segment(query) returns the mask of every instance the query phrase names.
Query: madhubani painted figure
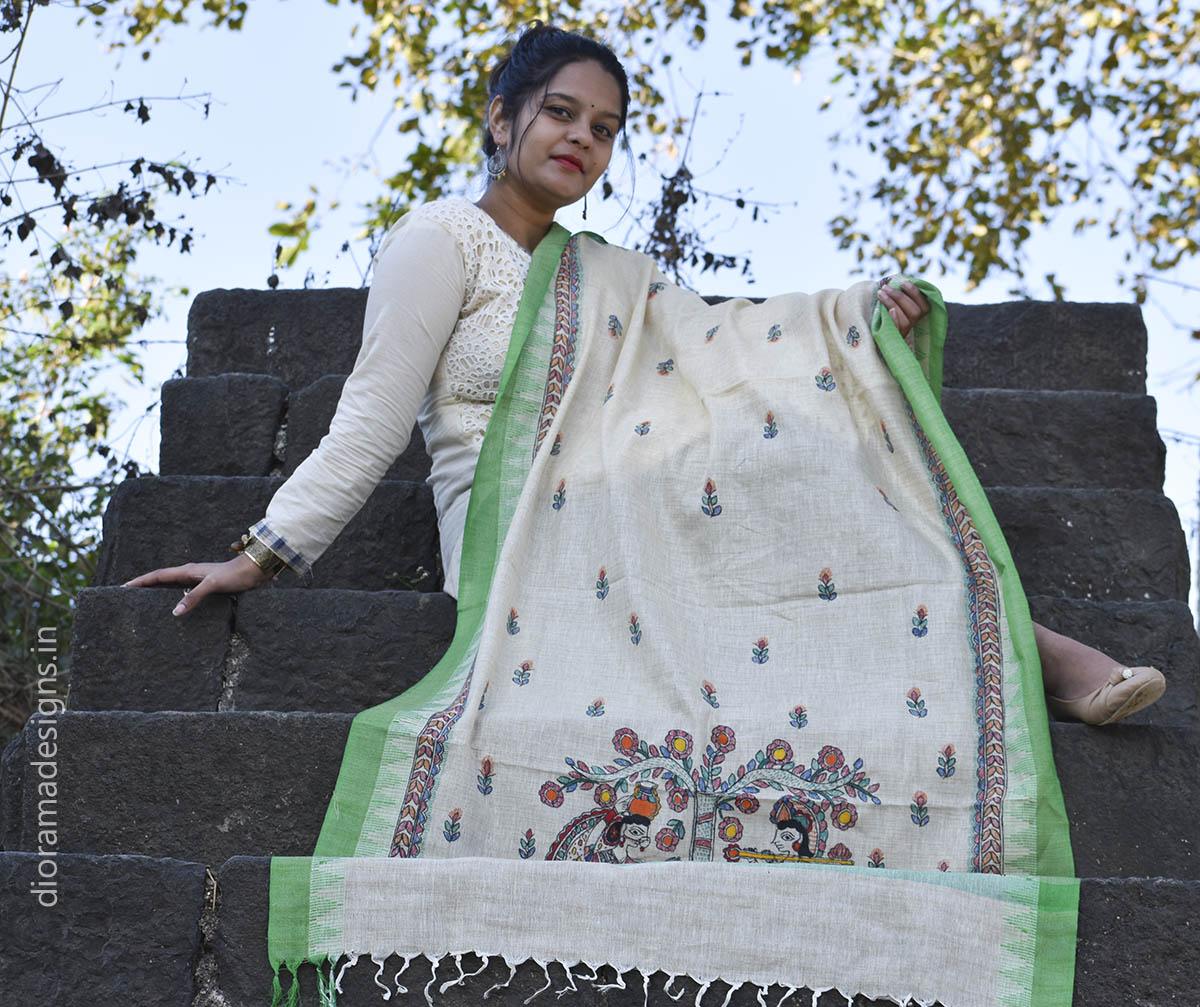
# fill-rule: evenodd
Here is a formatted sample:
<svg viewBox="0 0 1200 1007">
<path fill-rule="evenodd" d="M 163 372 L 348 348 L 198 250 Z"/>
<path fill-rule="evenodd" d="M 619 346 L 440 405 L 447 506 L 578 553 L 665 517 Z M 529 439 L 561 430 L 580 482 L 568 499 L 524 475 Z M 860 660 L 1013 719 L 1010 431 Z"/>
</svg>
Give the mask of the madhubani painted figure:
<svg viewBox="0 0 1200 1007">
<path fill-rule="evenodd" d="M 613 764 L 592 766 L 582 760 L 565 757 L 569 771 L 539 787 L 540 800 L 549 807 L 561 807 L 568 793 L 592 790 L 595 806 L 568 819 L 551 845 L 546 858 L 623 862 L 682 859 L 712 861 L 716 842 L 724 842 L 724 859 L 852 864 L 851 850 L 839 843 L 827 850 L 829 826 L 845 832 L 858 822 L 857 802 L 879 805 L 878 786 L 867 777 L 861 758 L 848 765 L 841 749 L 826 744 L 808 763 L 794 760 L 790 743 L 776 738 L 723 779 L 725 757 L 737 747 L 734 729 L 721 724 L 714 728 L 699 764 L 692 758 L 693 740 L 688 731 L 669 730 L 662 745 L 649 744 L 628 727 L 618 728 L 611 740 L 618 755 Z M 770 821 L 775 828 L 770 851 L 738 846 L 748 818 L 759 811 L 759 791 L 784 792 L 771 806 Z M 654 832 L 664 799 L 669 811 L 681 816 L 691 807 L 691 823 L 671 816 Z"/>
</svg>

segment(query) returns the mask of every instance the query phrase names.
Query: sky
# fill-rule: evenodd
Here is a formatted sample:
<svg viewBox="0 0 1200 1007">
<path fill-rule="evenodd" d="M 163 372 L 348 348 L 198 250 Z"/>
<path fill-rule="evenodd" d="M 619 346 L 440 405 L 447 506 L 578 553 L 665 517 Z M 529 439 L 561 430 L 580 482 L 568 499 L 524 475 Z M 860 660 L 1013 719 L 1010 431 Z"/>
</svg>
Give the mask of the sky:
<svg viewBox="0 0 1200 1007">
<path fill-rule="evenodd" d="M 365 19 L 358 5 L 333 6 L 321 0 L 255 0 L 240 32 L 207 27 L 196 3 L 189 24 L 169 26 L 147 62 L 136 49 L 106 52 L 114 27 L 102 35 L 71 6 L 60 1 L 35 9 L 14 82 L 21 107 L 30 118 L 60 117 L 42 125 L 46 145 L 82 173 L 72 184 L 87 191 L 117 186 L 133 158 L 177 159 L 220 180 L 205 197 L 163 197 L 157 209 L 163 223 L 186 221 L 195 233 L 191 253 L 146 244 L 134 271 L 190 292 L 166 299 L 163 315 L 144 326 L 144 385 L 113 367 L 99 383 L 125 404 L 114 418 L 112 444 L 147 470 L 158 471 L 158 402 L 163 381 L 184 374 L 187 312 L 196 293 L 215 288 L 266 288 L 276 241 L 267 228 L 285 219 L 280 200 L 302 205 L 316 185 L 320 206 L 339 200 L 296 268 L 279 273 L 281 288 L 316 287 L 362 287 L 369 262 L 361 211 L 411 151 L 412 136 L 397 134 L 397 94 L 389 84 L 351 100 L 347 71 L 334 75 L 332 65 L 362 48 Z M 857 113 L 830 83 L 833 60 L 818 54 L 799 73 L 757 57 L 747 69 L 732 42 L 740 33 L 714 8 L 703 50 L 672 45 L 673 62 L 656 78 L 672 115 L 689 116 L 703 91 L 688 161 L 697 187 L 726 196 L 761 200 L 778 208 L 752 216 L 717 201 L 695 221 L 713 250 L 751 257 L 754 285 L 734 269 L 707 274 L 694 283 L 703 294 L 755 296 L 838 287 L 896 270 L 895 262 L 868 263 L 866 273 L 828 232 L 828 221 L 846 207 L 832 161 L 874 176 L 865 151 L 833 146 L 828 137 Z M 1200 481 L 1200 345 L 1177 326 L 1200 327 L 1200 293 L 1176 284 L 1200 285 L 1200 267 L 1194 262 L 1154 283 L 1143 313 L 1149 334 L 1148 392 L 1157 399 L 1159 428 L 1168 449 L 1166 491 L 1180 513 L 1192 556 L 1192 609 L 1200 610 L 1196 587 Z M 1126 244 L 1106 240 L 1104 227 L 1076 237 L 1066 215 L 1030 240 L 1030 279 L 1053 271 L 1073 301 L 1128 302 L 1132 295 L 1116 282 Z M 589 198 L 586 222 L 579 204 L 561 209 L 555 219 L 570 230 L 590 229 L 628 247 L 642 237 L 630 229 L 628 157 L 617 150 L 610 168 L 618 199 Z M 1010 277 L 998 276 L 968 292 L 963 271 L 924 272 L 948 301 L 978 304 L 1012 300 Z M 638 163 L 633 211 L 654 199 L 660 188 L 649 160 Z M 121 110 L 125 98 L 151 107 L 148 124 Z M 49 249 L 59 222 L 44 214 L 42 248 Z M 47 201 L 27 183 L 17 187 L 29 207 Z M 480 183 L 474 181 L 461 194 L 478 199 Z M 1050 299 L 1050 288 L 1033 286 L 1034 297 Z M 22 268 L 9 249 L 8 273 Z M 825 113 L 818 106 L 830 93 L 836 100 Z M 67 116 L 111 101 L 110 107 Z"/>
</svg>

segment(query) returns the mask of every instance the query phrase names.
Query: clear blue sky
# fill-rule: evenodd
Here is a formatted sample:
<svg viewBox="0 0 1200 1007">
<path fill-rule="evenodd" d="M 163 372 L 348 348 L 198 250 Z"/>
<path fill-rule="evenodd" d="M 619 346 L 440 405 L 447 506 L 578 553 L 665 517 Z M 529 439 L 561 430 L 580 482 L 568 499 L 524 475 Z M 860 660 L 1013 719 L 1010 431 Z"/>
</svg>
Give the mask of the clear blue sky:
<svg viewBox="0 0 1200 1007">
<path fill-rule="evenodd" d="M 255 0 L 241 32 L 203 27 L 199 2 L 192 6 L 193 25 L 170 26 L 148 62 L 134 50 L 111 54 L 89 23 L 76 28 L 77 10 L 64 4 L 36 8 L 15 81 L 25 114 L 39 118 L 119 99 L 146 99 L 153 117 L 145 126 L 116 106 L 45 123 L 43 136 L 58 156 L 76 166 L 113 165 L 71 184 L 116 187 L 133 157 L 178 158 L 224 179 L 203 199 L 163 197 L 158 210 L 164 223 L 184 214 L 196 233 L 192 253 L 151 249 L 134 267 L 140 274 L 190 288 L 189 296 L 173 298 L 143 332 L 146 340 L 173 340 L 145 347 L 146 386 L 113 372 L 107 386 L 128 405 L 114 424 L 114 443 L 145 468 L 158 470 L 158 409 L 161 383 L 185 365 L 186 315 L 194 294 L 212 288 L 265 287 L 276 241 L 266 227 L 284 217 L 276 202 L 303 203 L 315 183 L 321 204 L 340 199 L 298 269 L 281 274 L 281 287 L 302 287 L 305 269 L 314 271 L 312 286 L 360 286 L 369 258 L 358 225 L 358 206 L 382 189 L 381 180 L 405 160 L 412 138 L 395 134 L 394 92 L 386 85 L 352 103 L 330 67 L 360 48 L 365 20 L 358 6 Z M 698 220 L 715 250 L 750 256 L 757 284 L 750 286 L 731 269 L 696 283 L 704 294 L 760 295 L 843 286 L 863 278 L 851 252 L 838 250 L 826 221 L 843 209 L 832 159 L 873 170 L 848 148 L 832 149 L 827 136 L 857 116 L 852 104 L 839 100 L 824 114 L 816 108 L 829 91 L 830 60 L 814 59 L 800 75 L 756 58 L 753 68 L 741 68 L 732 28 L 715 8 L 702 57 L 677 44 L 670 74 L 659 79 L 675 114 L 690 116 L 698 88 L 721 92 L 703 99 L 689 163 L 701 188 L 785 205 L 752 223 L 749 214 L 716 204 Z M 1181 513 L 1196 569 L 1200 447 L 1170 440 L 1173 430 L 1200 437 L 1200 388 L 1192 380 L 1200 366 L 1200 347 L 1171 321 L 1197 323 L 1200 294 L 1159 282 L 1151 291 L 1158 303 L 1142 308 L 1150 335 L 1149 390 L 1158 400 L 1159 424 L 1168 446 L 1167 492 Z M 1115 281 L 1125 245 L 1107 241 L 1102 228 L 1082 237 L 1072 235 L 1070 215 L 1033 240 L 1030 278 L 1054 271 L 1074 301 L 1129 301 L 1129 293 Z M 613 158 L 617 200 L 590 199 L 586 223 L 575 206 L 559 211 L 558 220 L 572 231 L 586 227 L 628 246 L 641 236 L 627 230 L 633 213 L 616 225 L 629 190 L 623 153 Z M 1009 300 L 1010 280 L 1001 276 L 968 293 L 961 274 L 927 275 L 948 300 L 973 304 Z M 635 209 L 653 198 L 659 187 L 648 161 L 638 164 Z M 1194 263 L 1169 278 L 1196 284 L 1200 271 Z M 868 276 L 893 270 L 896 264 L 882 261 Z M 27 205 L 41 205 L 32 189 L 23 187 Z M 14 274 L 23 264 L 14 260 L 4 267 Z"/>
</svg>

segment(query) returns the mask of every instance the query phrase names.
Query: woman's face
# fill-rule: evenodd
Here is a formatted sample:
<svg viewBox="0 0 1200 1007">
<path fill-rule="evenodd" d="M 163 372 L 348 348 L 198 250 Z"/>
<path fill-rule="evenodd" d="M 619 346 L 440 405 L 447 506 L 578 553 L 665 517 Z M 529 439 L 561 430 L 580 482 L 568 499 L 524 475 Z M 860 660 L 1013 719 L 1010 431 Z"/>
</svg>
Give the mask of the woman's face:
<svg viewBox="0 0 1200 1007">
<path fill-rule="evenodd" d="M 495 120 L 491 128 L 499 145 L 508 147 L 508 170 L 513 182 L 527 189 L 531 201 L 556 207 L 571 204 L 584 196 L 608 167 L 620 122 L 621 96 L 616 81 L 598 62 L 588 60 L 565 65 L 550 79 L 544 105 L 539 111 L 541 92 L 532 96 L 511 129 Z M 577 159 L 583 170 L 565 162 L 564 157 Z M 502 102 L 493 101 L 493 113 Z"/>
</svg>

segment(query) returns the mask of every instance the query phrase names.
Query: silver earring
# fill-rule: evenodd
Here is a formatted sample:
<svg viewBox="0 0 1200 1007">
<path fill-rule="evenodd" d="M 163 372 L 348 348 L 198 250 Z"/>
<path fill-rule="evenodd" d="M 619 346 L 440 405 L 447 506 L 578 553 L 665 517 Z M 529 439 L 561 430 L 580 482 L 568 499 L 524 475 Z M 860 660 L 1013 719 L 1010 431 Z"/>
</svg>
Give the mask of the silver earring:
<svg viewBox="0 0 1200 1007">
<path fill-rule="evenodd" d="M 497 149 L 493 154 L 489 155 L 486 161 L 486 168 L 489 175 L 492 179 L 499 179 L 503 177 L 506 172 L 507 164 L 507 155 L 503 147 L 497 147 Z"/>
</svg>

